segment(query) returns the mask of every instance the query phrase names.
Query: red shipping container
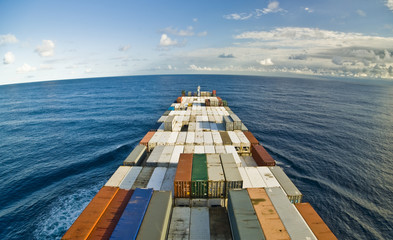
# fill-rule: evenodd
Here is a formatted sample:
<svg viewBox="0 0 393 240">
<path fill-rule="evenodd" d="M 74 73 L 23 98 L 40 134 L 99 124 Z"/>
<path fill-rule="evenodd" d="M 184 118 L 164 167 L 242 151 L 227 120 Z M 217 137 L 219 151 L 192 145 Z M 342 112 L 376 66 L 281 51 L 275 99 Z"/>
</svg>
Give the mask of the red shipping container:
<svg viewBox="0 0 393 240">
<path fill-rule="evenodd" d="M 155 131 L 149 131 L 142 139 L 140 142 L 141 145 L 146 145 L 144 146 L 148 147 L 148 143 L 155 133 Z"/>
<path fill-rule="evenodd" d="M 216 96 L 216 90 L 212 90 L 212 95 L 215 96 Z"/>
<path fill-rule="evenodd" d="M 181 103 L 182 101 L 182 97 L 178 97 L 177 99 L 177 103 Z"/>
<path fill-rule="evenodd" d="M 174 180 L 174 192 L 175 198 L 190 198 L 191 192 L 191 184 L 192 170 L 192 166 L 193 154 L 182 153 L 180 155 L 176 173 Z"/>
<path fill-rule="evenodd" d="M 251 152 L 254 159 L 258 166 L 276 166 L 275 161 L 265 149 L 263 146 L 259 145 L 252 145 Z"/>
<path fill-rule="evenodd" d="M 244 134 L 250 142 L 252 146 L 253 145 L 255 144 L 258 145 L 259 145 L 259 141 L 256 139 L 252 133 L 248 131 L 245 131 L 243 132 Z"/>
</svg>

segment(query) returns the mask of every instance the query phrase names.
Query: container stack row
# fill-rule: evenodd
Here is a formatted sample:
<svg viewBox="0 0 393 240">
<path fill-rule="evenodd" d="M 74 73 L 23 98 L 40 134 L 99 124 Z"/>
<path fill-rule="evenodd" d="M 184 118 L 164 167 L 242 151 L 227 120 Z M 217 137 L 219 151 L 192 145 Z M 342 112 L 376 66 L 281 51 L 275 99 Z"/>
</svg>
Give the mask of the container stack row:
<svg viewBox="0 0 393 240">
<path fill-rule="evenodd" d="M 275 161 L 267 151 L 220 97 L 214 92 L 202 92 L 201 96 L 183 96 L 178 98 L 159 119 L 157 128 L 148 132 L 109 179 L 65 234 L 62 239 L 233 239 L 335 239 L 334 235 L 310 205 L 302 202 L 302 194 L 280 167 L 275 166 Z"/>
</svg>

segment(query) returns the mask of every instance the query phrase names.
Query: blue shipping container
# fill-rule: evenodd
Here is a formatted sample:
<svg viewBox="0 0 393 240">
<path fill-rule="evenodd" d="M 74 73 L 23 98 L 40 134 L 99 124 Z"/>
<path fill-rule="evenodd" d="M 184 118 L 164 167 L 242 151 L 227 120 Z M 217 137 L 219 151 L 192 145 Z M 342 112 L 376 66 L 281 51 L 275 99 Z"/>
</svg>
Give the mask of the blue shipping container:
<svg viewBox="0 0 393 240">
<path fill-rule="evenodd" d="M 176 109 L 173 107 L 169 107 L 168 110 L 171 110 L 169 111 L 174 110 Z"/>
<path fill-rule="evenodd" d="M 125 209 L 110 239 L 136 239 L 138 232 L 143 220 L 146 211 L 153 193 L 153 189 L 143 189 L 137 188 L 134 192 Z"/>
</svg>

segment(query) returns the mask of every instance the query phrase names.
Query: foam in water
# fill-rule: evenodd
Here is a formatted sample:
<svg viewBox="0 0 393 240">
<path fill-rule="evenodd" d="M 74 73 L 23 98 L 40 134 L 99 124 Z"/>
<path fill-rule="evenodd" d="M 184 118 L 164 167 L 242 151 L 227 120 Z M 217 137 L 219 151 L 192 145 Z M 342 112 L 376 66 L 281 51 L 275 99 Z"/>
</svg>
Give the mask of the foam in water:
<svg viewBox="0 0 393 240">
<path fill-rule="evenodd" d="M 104 183 L 100 183 L 95 186 L 92 186 L 87 188 L 81 189 L 69 195 L 60 197 L 53 203 L 50 211 L 44 214 L 40 217 L 38 221 L 38 225 L 34 233 L 34 237 L 37 239 L 60 239 L 62 236 L 73 223 L 80 214 L 98 191 L 103 184 Z"/>
</svg>

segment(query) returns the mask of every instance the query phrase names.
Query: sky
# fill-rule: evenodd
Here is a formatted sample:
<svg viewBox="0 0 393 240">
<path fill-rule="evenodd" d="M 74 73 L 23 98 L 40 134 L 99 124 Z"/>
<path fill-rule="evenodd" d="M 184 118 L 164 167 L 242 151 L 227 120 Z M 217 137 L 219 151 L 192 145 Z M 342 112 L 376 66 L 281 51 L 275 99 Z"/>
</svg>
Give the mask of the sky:
<svg viewBox="0 0 393 240">
<path fill-rule="evenodd" d="M 275 76 L 295 76 L 299 75 L 364 78 L 393 80 L 393 0 L 326 0 L 322 1 L 308 0 L 244 0 L 232 1 L 203 0 L 193 1 L 114 0 L 110 1 L 92 0 L 77 1 L 73 0 L 62 1 L 44 0 L 0 0 L 0 84 L 7 84 L 38 81 L 113 76 L 168 74 L 233 74 Z"/>
</svg>

